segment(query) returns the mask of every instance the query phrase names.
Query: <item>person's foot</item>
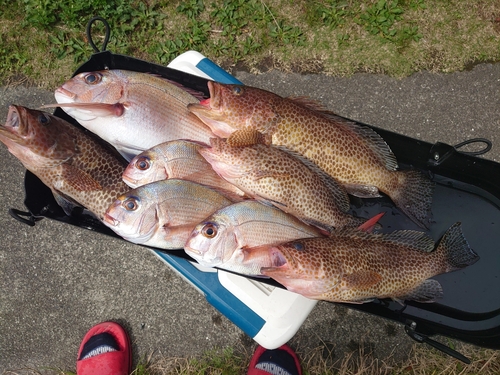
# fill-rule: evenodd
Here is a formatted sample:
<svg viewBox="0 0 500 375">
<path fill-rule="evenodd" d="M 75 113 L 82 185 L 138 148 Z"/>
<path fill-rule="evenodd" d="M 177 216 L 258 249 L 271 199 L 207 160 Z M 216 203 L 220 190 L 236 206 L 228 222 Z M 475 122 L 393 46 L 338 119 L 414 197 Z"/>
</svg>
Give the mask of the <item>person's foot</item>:
<svg viewBox="0 0 500 375">
<path fill-rule="evenodd" d="M 272 350 L 266 349 L 259 345 L 254 353 L 249 366 L 248 375 L 301 375 L 302 373 L 299 360 L 296 353 L 286 344 L 276 349 Z"/>
<path fill-rule="evenodd" d="M 80 346 L 77 359 L 77 375 L 129 375 L 131 370 L 132 361 L 130 340 L 128 335 L 124 329 L 118 324 L 113 322 L 103 322 L 91 328 L 84 337 Z"/>
</svg>

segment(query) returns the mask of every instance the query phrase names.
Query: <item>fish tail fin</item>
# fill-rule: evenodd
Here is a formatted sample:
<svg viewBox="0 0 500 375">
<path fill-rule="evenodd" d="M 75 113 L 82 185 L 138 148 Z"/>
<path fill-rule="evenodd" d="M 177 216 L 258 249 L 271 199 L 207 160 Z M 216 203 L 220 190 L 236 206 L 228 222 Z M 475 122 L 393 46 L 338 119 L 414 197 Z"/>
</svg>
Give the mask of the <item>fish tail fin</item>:
<svg viewBox="0 0 500 375">
<path fill-rule="evenodd" d="M 422 228 L 428 229 L 430 220 L 431 212 L 432 196 L 434 189 L 434 183 L 421 172 L 413 170 L 401 171 L 396 172 L 399 183 L 397 188 L 393 193 L 387 192 L 397 207 L 413 221 Z"/>
<path fill-rule="evenodd" d="M 479 256 L 471 249 L 461 230 L 461 223 L 457 222 L 449 228 L 443 236 L 436 250 L 436 253 L 442 254 L 444 262 L 445 272 L 449 272 L 460 269 L 473 264 L 479 260 Z"/>
<path fill-rule="evenodd" d="M 382 227 L 381 226 L 378 222 L 378 220 L 382 218 L 383 215 L 384 217 L 385 212 L 382 212 L 378 214 L 367 220 L 361 218 L 361 220 L 360 224 L 357 229 L 368 233 L 372 233 L 374 229 L 378 229 Z"/>
</svg>

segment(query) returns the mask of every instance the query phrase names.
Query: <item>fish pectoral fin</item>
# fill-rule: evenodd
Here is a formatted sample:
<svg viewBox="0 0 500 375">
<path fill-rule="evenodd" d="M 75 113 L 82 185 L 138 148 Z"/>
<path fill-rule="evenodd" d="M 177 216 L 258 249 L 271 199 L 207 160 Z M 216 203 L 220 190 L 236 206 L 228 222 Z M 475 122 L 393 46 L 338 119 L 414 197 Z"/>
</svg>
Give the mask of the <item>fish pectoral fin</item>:
<svg viewBox="0 0 500 375">
<path fill-rule="evenodd" d="M 255 197 L 253 197 L 261 203 L 270 207 L 276 207 L 280 209 L 284 209 L 289 206 L 284 203 L 266 198 L 259 195 L 255 195 Z"/>
<path fill-rule="evenodd" d="M 346 285 L 346 289 L 367 289 L 379 283 L 382 279 L 382 275 L 377 272 L 369 270 L 363 270 L 342 276 L 342 280 Z"/>
<path fill-rule="evenodd" d="M 381 197 L 381 196 L 377 187 L 376 186 L 356 184 L 343 184 L 344 188 L 346 189 L 348 193 L 354 196 L 361 198 L 376 198 Z"/>
<path fill-rule="evenodd" d="M 232 133 L 227 139 L 227 144 L 232 147 L 240 147 L 249 146 L 257 144 L 264 144 L 269 145 L 271 140 L 267 136 L 255 129 L 249 127 L 245 127 L 247 128 L 237 130 Z"/>
<path fill-rule="evenodd" d="M 66 184 L 70 186 L 79 191 L 89 191 L 102 190 L 102 187 L 91 175 L 84 171 L 71 165 L 65 164 L 67 165 L 63 165 L 62 176 Z"/>
<path fill-rule="evenodd" d="M 77 207 L 82 208 L 82 205 L 81 205 L 73 199 L 69 197 L 57 190 L 53 189 L 52 192 L 55 199 L 58 205 L 62 208 L 66 215 L 71 216 L 73 212 L 73 210 Z"/>
<path fill-rule="evenodd" d="M 269 178 L 276 179 L 289 178 L 291 177 L 289 173 L 285 172 L 280 173 L 278 172 L 273 172 L 266 170 L 262 170 L 262 169 L 256 171 L 252 173 L 252 177 L 255 182 L 264 178 Z"/>
<path fill-rule="evenodd" d="M 398 299 L 405 300 L 411 300 L 423 303 L 430 303 L 435 301 L 435 300 L 443 297 L 443 290 L 441 285 L 438 281 L 431 279 L 427 279 L 421 284 L 415 288 L 405 295 L 398 297 Z"/>
</svg>

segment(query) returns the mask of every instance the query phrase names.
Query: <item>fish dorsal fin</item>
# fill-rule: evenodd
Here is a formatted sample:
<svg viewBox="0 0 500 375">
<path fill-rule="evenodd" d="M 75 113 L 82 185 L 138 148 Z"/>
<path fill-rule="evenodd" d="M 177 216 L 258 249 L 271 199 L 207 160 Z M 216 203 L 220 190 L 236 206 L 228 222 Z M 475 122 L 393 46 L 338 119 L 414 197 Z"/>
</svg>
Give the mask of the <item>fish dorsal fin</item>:
<svg viewBox="0 0 500 375">
<path fill-rule="evenodd" d="M 398 169 L 398 164 L 395 156 L 390 148 L 383 138 L 375 131 L 369 127 L 343 118 L 330 112 L 330 113 L 323 112 L 324 115 L 333 121 L 356 134 L 366 141 L 366 144 L 385 166 L 390 170 L 394 170 Z"/>
<path fill-rule="evenodd" d="M 340 116 L 329 110 L 321 103 L 315 100 L 305 96 L 291 96 L 287 98 L 300 105 L 310 110 L 318 112 L 355 133 L 363 138 L 367 140 L 367 144 L 374 153 L 385 166 L 390 170 L 394 170 L 398 169 L 398 164 L 396 159 L 390 148 L 380 135 L 367 126 L 359 124 L 353 121 L 350 121 Z"/>
<path fill-rule="evenodd" d="M 229 146 L 234 147 L 240 147 L 249 146 L 257 144 L 263 144 L 268 145 L 272 142 L 267 136 L 255 129 L 248 127 L 243 129 L 239 129 L 235 131 L 228 137 L 226 141 Z"/>
<path fill-rule="evenodd" d="M 152 73 L 144 73 L 156 78 L 166 82 L 181 89 L 194 97 L 198 100 L 200 101 L 206 98 L 203 92 L 189 88 L 180 83 L 163 77 L 158 74 Z"/>
<path fill-rule="evenodd" d="M 343 186 L 335 179 L 320 168 L 314 163 L 310 160 L 302 155 L 283 146 L 273 146 L 285 152 L 301 161 L 305 165 L 312 171 L 321 179 L 323 183 L 329 190 L 333 196 L 338 207 L 341 211 L 346 212 L 350 209 L 350 203 L 349 198 L 347 192 Z"/>
<path fill-rule="evenodd" d="M 400 230 L 384 235 L 383 240 L 403 245 L 420 251 L 429 252 L 433 251 L 435 247 L 435 241 L 431 238 L 424 232 L 409 230 Z"/>
<path fill-rule="evenodd" d="M 333 114 L 333 112 L 329 111 L 322 103 L 317 100 L 310 98 L 312 97 L 304 96 L 290 96 L 286 98 L 296 103 L 311 110 L 317 111 L 319 112 L 323 112 L 327 114 Z"/>
<path fill-rule="evenodd" d="M 433 239 L 431 238 L 424 232 L 409 230 L 400 230 L 387 234 L 372 234 L 352 228 L 345 228 L 334 232 L 331 236 L 336 235 L 342 237 L 354 238 L 366 240 L 375 240 L 395 244 L 420 251 L 429 252 L 433 250 L 435 246 Z"/>
</svg>

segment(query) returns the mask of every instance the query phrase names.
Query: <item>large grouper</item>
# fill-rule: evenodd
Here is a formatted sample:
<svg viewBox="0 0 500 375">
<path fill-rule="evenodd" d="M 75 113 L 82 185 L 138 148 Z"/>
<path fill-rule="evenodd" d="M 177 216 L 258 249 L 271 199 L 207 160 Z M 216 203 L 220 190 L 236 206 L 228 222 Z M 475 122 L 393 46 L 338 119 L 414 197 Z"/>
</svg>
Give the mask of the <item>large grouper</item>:
<svg viewBox="0 0 500 375">
<path fill-rule="evenodd" d="M 271 92 L 255 87 L 225 84 L 208 81 L 211 98 L 187 105 L 189 110 L 200 118 L 219 137 L 228 138 L 228 143 L 234 146 L 240 146 L 262 141 L 255 133 L 262 134 L 265 142 L 284 147 L 303 156 L 341 183 L 349 194 L 363 198 L 379 197 L 381 192 L 389 196 L 398 208 L 422 228 L 429 227 L 432 196 L 434 184 L 418 170 L 399 170 L 396 158 L 384 140 L 371 128 L 347 120 L 323 109 L 318 103 L 302 98 L 285 98 Z"/>
</svg>

